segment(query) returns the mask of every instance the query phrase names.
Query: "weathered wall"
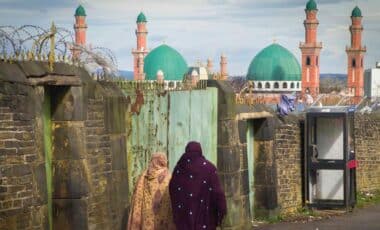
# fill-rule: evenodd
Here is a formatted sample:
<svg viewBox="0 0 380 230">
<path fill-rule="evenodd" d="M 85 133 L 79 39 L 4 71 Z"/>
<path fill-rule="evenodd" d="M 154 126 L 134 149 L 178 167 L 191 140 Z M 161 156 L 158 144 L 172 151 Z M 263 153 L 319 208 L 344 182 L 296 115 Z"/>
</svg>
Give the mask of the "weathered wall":
<svg viewBox="0 0 380 230">
<path fill-rule="evenodd" d="M 380 113 L 364 114 L 362 115 L 358 113 L 355 116 L 355 147 L 356 158 L 358 161 L 358 165 L 356 177 L 357 179 L 357 191 L 366 192 L 372 192 L 380 189 L 380 121 Z"/>
<path fill-rule="evenodd" d="M 236 105 L 235 100 L 235 95 L 231 86 L 226 81 L 210 81 L 209 86 L 218 88 L 218 109 L 217 152 L 218 162 L 217 166 L 221 182 L 223 186 L 227 201 L 227 215 L 223 223 L 223 229 L 250 229 L 251 211 L 251 205 L 250 192 L 252 191 L 249 178 L 249 162 L 247 152 L 247 137 L 248 125 L 246 121 L 240 121 L 236 119 L 236 114 L 248 108 Z"/>
<path fill-rule="evenodd" d="M 0 62 L 0 229 L 46 229 L 48 226 L 48 217 L 47 194 L 45 164 L 45 156 L 43 151 L 42 122 L 38 117 L 41 117 L 42 98 L 40 96 L 40 89 L 32 88 L 25 80 L 16 78 L 20 73 L 17 68 L 8 68 L 9 72 L 5 73 L 6 66 Z M 19 83 L 4 82 L 4 74 L 15 79 Z"/>
<path fill-rule="evenodd" d="M 293 214 L 299 210 L 303 206 L 302 195 L 302 162 L 303 126 L 300 120 L 296 117 L 289 118 L 277 128 L 274 141 L 274 155 L 276 167 L 276 183 L 277 191 L 276 191 L 278 206 L 280 215 L 288 215 Z"/>
<path fill-rule="evenodd" d="M 128 184 L 125 117 L 127 101 L 125 97 L 118 87 L 110 83 L 93 81 L 85 70 L 63 64 L 56 64 L 55 73 L 49 73 L 45 64 L 37 62 L 8 64 L 1 62 L 0 73 L 0 168 L 1 172 L 0 201 L 0 229 L 49 229 L 49 216 L 54 229 L 124 229 L 126 225 L 128 204 Z M 68 77 L 80 83 L 75 85 L 65 84 Z M 43 81 L 48 74 L 58 81 Z"/>
<path fill-rule="evenodd" d="M 263 119 L 257 119 L 249 121 L 253 124 L 254 138 L 253 144 L 254 146 L 253 150 L 254 158 L 252 164 L 254 164 L 254 217 L 264 217 L 281 215 L 286 216 L 292 214 L 302 207 L 302 144 L 301 122 L 298 117 L 291 116 L 280 120 L 276 117 Z"/>
<path fill-rule="evenodd" d="M 273 140 L 261 140 L 257 137 L 254 142 L 254 217 L 267 217 L 275 214 L 277 206 L 277 198 L 276 175 L 276 168 L 273 150 Z"/>
</svg>

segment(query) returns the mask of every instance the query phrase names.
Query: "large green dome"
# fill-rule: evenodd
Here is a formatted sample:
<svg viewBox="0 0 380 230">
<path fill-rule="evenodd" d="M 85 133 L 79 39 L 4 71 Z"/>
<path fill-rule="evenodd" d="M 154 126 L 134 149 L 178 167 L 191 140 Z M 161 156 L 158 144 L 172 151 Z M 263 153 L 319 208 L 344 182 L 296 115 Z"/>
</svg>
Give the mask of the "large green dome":
<svg viewBox="0 0 380 230">
<path fill-rule="evenodd" d="M 362 13 L 359 7 L 357 5 L 353 10 L 351 16 L 354 17 L 362 17 Z"/>
<path fill-rule="evenodd" d="M 184 76 L 188 70 L 188 66 L 185 60 L 179 52 L 167 45 L 164 44 L 154 49 L 145 57 L 144 62 L 144 72 L 146 75 L 145 80 L 156 80 L 157 71 L 161 70 L 164 75 L 164 80 L 173 80 L 178 81 L 183 80 Z"/>
<path fill-rule="evenodd" d="M 74 17 L 75 16 L 86 16 L 86 13 L 84 7 L 81 5 L 79 5 L 76 10 L 75 13 Z"/>
<path fill-rule="evenodd" d="M 144 12 L 140 12 L 140 13 L 137 18 L 136 23 L 146 23 L 147 21 L 146 16 L 142 13 Z"/>
<path fill-rule="evenodd" d="M 308 11 L 317 10 L 317 5 L 315 1 L 313 0 L 309 0 L 306 5 L 306 10 Z"/>
<path fill-rule="evenodd" d="M 247 76 L 247 80 L 260 81 L 301 81 L 301 69 L 299 63 L 293 54 L 285 48 L 280 45 L 276 44 L 272 44 L 264 49 L 255 56 L 250 65 L 248 71 Z"/>
</svg>

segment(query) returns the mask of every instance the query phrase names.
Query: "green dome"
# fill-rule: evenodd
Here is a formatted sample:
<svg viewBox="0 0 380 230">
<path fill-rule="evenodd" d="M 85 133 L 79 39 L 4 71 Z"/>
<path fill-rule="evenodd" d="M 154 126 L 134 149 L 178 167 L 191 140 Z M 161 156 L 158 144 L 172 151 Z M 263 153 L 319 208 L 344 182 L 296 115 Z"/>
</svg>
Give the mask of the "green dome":
<svg viewBox="0 0 380 230">
<path fill-rule="evenodd" d="M 293 54 L 285 48 L 277 44 L 273 44 L 263 49 L 259 54 L 254 57 L 249 67 L 247 76 L 247 80 L 262 81 L 301 81 L 301 69 L 299 63 Z"/>
<path fill-rule="evenodd" d="M 317 10 L 317 5 L 315 1 L 313 0 L 309 0 L 306 5 L 306 10 L 308 11 Z"/>
<path fill-rule="evenodd" d="M 144 72 L 146 75 L 145 80 L 156 80 L 157 71 L 161 70 L 164 74 L 164 80 L 173 80 L 178 81 L 183 80 L 184 76 L 188 72 L 188 67 L 186 62 L 180 53 L 174 49 L 164 44 L 154 49 L 145 57 L 144 62 Z"/>
<path fill-rule="evenodd" d="M 79 5 L 76 10 L 75 12 L 75 16 L 86 16 L 86 13 L 84 7 L 81 5 Z"/>
<path fill-rule="evenodd" d="M 138 16 L 136 22 L 137 23 L 146 23 L 147 21 L 146 16 L 141 12 Z"/>
<path fill-rule="evenodd" d="M 359 7 L 357 5 L 353 10 L 351 16 L 354 17 L 362 17 L 362 13 Z"/>
</svg>

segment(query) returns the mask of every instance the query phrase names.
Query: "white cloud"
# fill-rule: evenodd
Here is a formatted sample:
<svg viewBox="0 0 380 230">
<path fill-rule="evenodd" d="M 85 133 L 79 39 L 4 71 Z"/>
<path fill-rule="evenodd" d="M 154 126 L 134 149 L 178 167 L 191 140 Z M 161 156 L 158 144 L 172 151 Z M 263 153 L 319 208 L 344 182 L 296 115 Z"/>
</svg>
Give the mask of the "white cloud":
<svg viewBox="0 0 380 230">
<path fill-rule="evenodd" d="M 300 54 L 298 46 L 300 41 L 304 40 L 304 32 L 303 21 L 305 17 L 304 9 L 306 1 L 294 0 L 262 0 L 258 1 L 246 0 L 133 0 L 81 0 L 87 12 L 88 34 L 89 43 L 110 48 L 117 56 L 120 68 L 127 69 L 132 69 L 132 58 L 130 51 L 135 45 L 135 21 L 138 14 L 141 10 L 147 15 L 149 32 L 148 37 L 149 48 L 153 48 L 158 45 L 165 39 L 168 44 L 179 50 L 190 65 L 200 59 L 204 61 L 209 57 L 213 58 L 215 69 L 218 65 L 220 53 L 224 52 L 228 57 L 230 74 L 245 74 L 251 60 L 261 49 L 270 44 L 274 38 L 282 45 L 289 49 L 299 58 Z M 319 16 L 320 23 L 318 36 L 324 45 L 321 55 L 321 72 L 329 72 L 346 73 L 346 58 L 345 47 L 350 43 L 350 34 L 348 30 L 350 22 L 349 16 L 354 5 L 352 1 L 334 0 L 318 0 Z M 18 0 L 0 0 L 0 21 L 4 24 L 37 24 L 47 28 L 52 20 L 64 27 L 71 29 L 74 20 L 73 15 L 79 1 L 35 0 L 22 1 Z M 368 47 L 366 67 L 373 66 L 375 60 L 380 59 L 378 51 L 380 32 L 379 14 L 380 1 L 374 0 L 360 0 L 359 4 L 364 16 L 364 28 L 363 43 Z"/>
</svg>

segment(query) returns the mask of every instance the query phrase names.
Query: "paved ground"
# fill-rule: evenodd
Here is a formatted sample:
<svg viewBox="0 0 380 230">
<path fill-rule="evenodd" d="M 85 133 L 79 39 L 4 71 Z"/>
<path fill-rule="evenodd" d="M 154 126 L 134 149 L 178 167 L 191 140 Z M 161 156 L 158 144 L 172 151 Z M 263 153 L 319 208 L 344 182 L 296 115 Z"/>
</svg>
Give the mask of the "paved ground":
<svg viewBox="0 0 380 230">
<path fill-rule="evenodd" d="M 351 213 L 340 216 L 334 217 L 330 219 L 320 220 L 311 222 L 303 223 L 281 223 L 270 225 L 263 226 L 254 228 L 260 230 L 311 230 L 380 230 L 380 204 L 378 205 L 369 207 L 361 209 L 356 209 Z"/>
</svg>

